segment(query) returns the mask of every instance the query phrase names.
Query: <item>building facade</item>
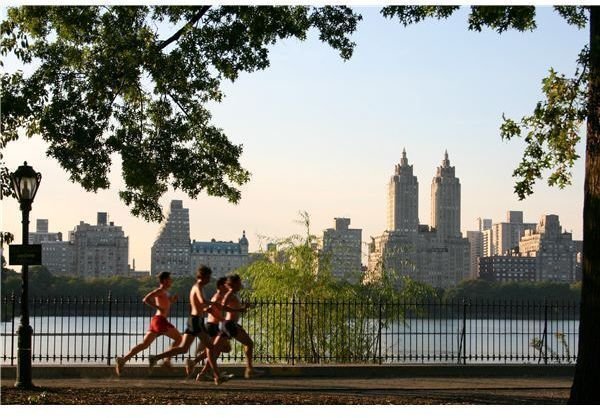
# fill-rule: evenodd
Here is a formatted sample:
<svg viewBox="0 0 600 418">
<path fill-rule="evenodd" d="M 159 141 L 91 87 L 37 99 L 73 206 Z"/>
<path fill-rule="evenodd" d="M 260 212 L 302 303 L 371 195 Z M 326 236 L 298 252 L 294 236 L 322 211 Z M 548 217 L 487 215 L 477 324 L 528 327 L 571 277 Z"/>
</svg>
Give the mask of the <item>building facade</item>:
<svg viewBox="0 0 600 418">
<path fill-rule="evenodd" d="M 418 183 L 417 178 L 413 173 L 413 166 L 408 164 L 408 159 L 404 148 L 400 164 L 396 164 L 394 175 L 390 178 L 388 190 L 388 230 L 393 231 L 416 232 L 419 224 L 418 215 Z"/>
<path fill-rule="evenodd" d="M 524 236 L 526 230 L 535 228 L 536 223 L 523 223 L 523 211 L 508 211 L 506 222 L 497 223 L 492 225 L 490 238 L 491 240 L 484 255 L 486 256 L 499 255 L 509 255 L 511 252 L 518 251 L 520 238 Z"/>
<path fill-rule="evenodd" d="M 527 230 L 525 234 L 521 239 L 519 243 L 519 251 L 522 255 L 535 257 L 536 261 L 536 280 L 564 282 L 571 282 L 577 280 L 577 244 L 573 241 L 571 233 L 563 232 L 557 215 L 543 215 L 534 230 Z"/>
<path fill-rule="evenodd" d="M 461 237 L 460 221 L 461 205 L 461 188 L 459 179 L 455 177 L 455 167 L 451 166 L 446 150 L 441 166 L 437 167 L 436 176 L 432 179 L 431 194 L 431 226 L 436 230 L 438 237 L 442 238 L 449 237 Z"/>
<path fill-rule="evenodd" d="M 42 263 L 54 276 L 65 277 L 74 277 L 78 276 L 75 262 L 76 258 L 75 247 L 73 243 L 69 241 L 45 241 L 41 243 L 42 249 Z"/>
<path fill-rule="evenodd" d="M 478 265 L 479 270 L 478 273 L 479 278 L 483 280 L 487 280 L 504 282 L 515 281 L 534 281 L 536 278 L 536 261 L 535 257 L 525 256 L 506 255 L 500 256 L 480 257 Z"/>
<path fill-rule="evenodd" d="M 469 275 L 469 241 L 460 233 L 460 181 L 455 176 L 455 168 L 451 166 L 446 151 L 442 164 L 438 169 L 431 186 L 432 206 L 431 214 L 433 226 L 420 225 L 412 210 L 396 211 L 395 208 L 418 208 L 418 185 L 404 151 L 401 162 L 397 167 L 391 182 L 395 186 L 389 188 L 388 202 L 390 206 L 388 213 L 401 218 L 388 223 L 390 227 L 400 228 L 387 230 L 380 236 L 372 237 L 369 247 L 368 269 L 367 280 L 377 280 L 384 274 L 397 278 L 408 276 L 415 280 L 440 288 L 452 286 Z M 406 180 L 402 176 L 409 176 Z M 401 219 L 405 216 L 410 219 Z"/>
<path fill-rule="evenodd" d="M 249 243 L 245 235 L 245 230 L 242 236 L 237 243 L 230 241 L 217 241 L 213 239 L 207 242 L 193 241 L 191 244 L 191 251 L 190 255 L 191 263 L 191 271 L 193 275 L 198 265 L 203 264 L 209 266 L 212 271 L 212 276 L 216 278 L 224 276 L 231 273 L 235 270 L 248 264 L 250 260 L 248 250 Z"/>
<path fill-rule="evenodd" d="M 184 208 L 182 200 L 173 200 L 170 204 L 170 208 L 168 213 L 160 228 L 157 238 L 151 248 L 151 274 L 156 275 L 163 271 L 170 271 L 173 275 L 187 277 L 196 273 L 191 271 L 191 258 L 189 212 L 189 208 Z"/>
<path fill-rule="evenodd" d="M 328 263 L 332 274 L 336 279 L 353 283 L 360 282 L 362 275 L 361 250 L 362 246 L 362 229 L 357 229 L 349 228 L 351 220 L 348 218 L 334 218 L 335 223 L 334 228 L 329 228 L 325 230 L 319 244 L 319 264 Z"/>
<path fill-rule="evenodd" d="M 69 241 L 73 243 L 75 256 L 75 272 L 78 277 L 87 278 L 122 276 L 129 276 L 128 251 L 129 240 L 124 234 L 121 226 L 117 226 L 112 222 L 107 221 L 108 217 L 106 213 L 99 211 L 96 225 L 91 225 L 81 221 L 70 234 Z"/>
<path fill-rule="evenodd" d="M 48 219 L 36 219 L 36 232 L 29 232 L 29 244 L 41 244 L 44 242 L 49 242 L 62 241 L 62 232 L 49 232 L 48 228 L 49 224 Z"/>
<path fill-rule="evenodd" d="M 467 231 L 466 235 L 470 245 L 469 279 L 474 279 L 478 278 L 478 260 L 485 255 L 485 251 L 489 244 L 491 235 L 492 219 L 487 219 L 477 218 L 476 222 L 478 230 L 474 231 Z M 491 231 L 488 233 L 485 231 Z"/>
</svg>

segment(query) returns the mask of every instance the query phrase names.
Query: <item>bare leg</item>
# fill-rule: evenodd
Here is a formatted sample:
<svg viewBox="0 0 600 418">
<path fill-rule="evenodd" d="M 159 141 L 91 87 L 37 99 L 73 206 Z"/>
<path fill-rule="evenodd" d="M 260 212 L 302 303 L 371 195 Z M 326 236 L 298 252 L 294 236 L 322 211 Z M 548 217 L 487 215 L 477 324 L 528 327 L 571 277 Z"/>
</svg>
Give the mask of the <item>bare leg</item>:
<svg viewBox="0 0 600 418">
<path fill-rule="evenodd" d="M 253 341 L 244 329 L 240 327 L 235 337 L 234 338 L 241 343 L 244 347 L 244 351 L 246 359 L 246 369 L 253 370 Z"/>
<path fill-rule="evenodd" d="M 153 356 L 149 356 L 150 367 L 153 367 L 157 361 L 163 358 L 175 356 L 179 354 L 186 353 L 189 349 L 195 337 L 190 334 L 184 334 L 178 346 L 170 349 L 162 353 Z"/>
<path fill-rule="evenodd" d="M 171 347 L 172 348 L 178 347 L 181 342 L 182 337 L 178 330 L 175 328 L 169 328 L 165 334 L 166 335 L 173 340 L 173 344 L 172 342 Z M 170 362 L 171 358 L 169 357 L 164 359 L 163 366 L 167 366 L 169 367 L 171 366 Z"/>
<path fill-rule="evenodd" d="M 122 370 L 126 362 L 130 360 L 133 356 L 149 347 L 150 344 L 157 338 L 158 334 L 150 331 L 146 333 L 142 342 L 131 348 L 129 352 L 125 356 L 116 358 L 116 367 L 115 369 L 118 376 L 120 376 Z"/>
<path fill-rule="evenodd" d="M 206 346 L 206 356 L 207 364 L 209 364 L 213 371 L 213 376 L 215 384 L 220 385 L 221 381 L 215 355 L 214 355 L 213 351 L 214 349 L 213 345 L 210 341 L 210 337 L 205 333 L 199 333 L 199 337 L 204 345 Z"/>
<path fill-rule="evenodd" d="M 213 346 L 212 353 L 216 359 L 221 354 L 228 343 L 227 338 L 218 335 L 213 342 Z M 197 375 L 196 380 L 200 380 L 201 377 L 208 371 L 209 363 L 207 362 L 204 366 L 199 374 Z M 201 353 L 195 360 L 199 361 L 205 359 L 207 356 L 207 352 L 205 349 L 205 352 Z"/>
</svg>

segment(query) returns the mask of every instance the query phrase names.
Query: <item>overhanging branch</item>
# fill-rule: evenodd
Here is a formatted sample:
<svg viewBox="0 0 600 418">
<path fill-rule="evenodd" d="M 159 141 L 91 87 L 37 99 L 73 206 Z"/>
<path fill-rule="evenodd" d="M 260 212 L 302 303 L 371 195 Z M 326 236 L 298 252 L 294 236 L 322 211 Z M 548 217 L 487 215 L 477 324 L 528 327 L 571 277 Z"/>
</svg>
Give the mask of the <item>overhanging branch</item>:
<svg viewBox="0 0 600 418">
<path fill-rule="evenodd" d="M 197 22 L 201 19 L 204 14 L 208 11 L 211 6 L 202 6 L 198 12 L 194 15 L 190 21 L 186 23 L 183 27 L 170 37 L 164 41 L 161 42 L 158 47 L 160 51 L 173 42 L 180 38 L 182 34 L 193 26 Z"/>
</svg>

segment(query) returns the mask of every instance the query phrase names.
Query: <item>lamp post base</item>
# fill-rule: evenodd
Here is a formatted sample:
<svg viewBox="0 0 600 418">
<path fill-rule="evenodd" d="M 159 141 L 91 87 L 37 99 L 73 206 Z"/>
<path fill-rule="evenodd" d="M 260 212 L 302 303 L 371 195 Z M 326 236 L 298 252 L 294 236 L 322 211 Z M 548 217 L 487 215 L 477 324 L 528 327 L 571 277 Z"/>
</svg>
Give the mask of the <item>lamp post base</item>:
<svg viewBox="0 0 600 418">
<path fill-rule="evenodd" d="M 18 361 L 16 371 L 16 381 L 14 386 L 17 388 L 26 389 L 31 389 L 35 387 L 32 382 L 32 370 L 31 347 L 31 343 L 33 331 L 32 327 L 29 325 L 20 325 L 17 332 L 18 338 L 17 359 Z"/>
</svg>

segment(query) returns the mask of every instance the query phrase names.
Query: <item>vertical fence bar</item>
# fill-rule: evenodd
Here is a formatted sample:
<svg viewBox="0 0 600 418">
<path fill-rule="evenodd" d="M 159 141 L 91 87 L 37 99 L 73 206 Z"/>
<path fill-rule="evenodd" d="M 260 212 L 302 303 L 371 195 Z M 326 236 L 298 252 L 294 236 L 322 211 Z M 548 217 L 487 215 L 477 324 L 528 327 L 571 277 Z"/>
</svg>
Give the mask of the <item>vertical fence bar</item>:
<svg viewBox="0 0 600 418">
<path fill-rule="evenodd" d="M 60 320 L 60 332 L 58 335 L 59 339 L 60 337 L 59 359 L 61 364 L 62 364 L 63 356 L 63 344 L 64 328 L 63 324 L 64 314 L 64 300 L 62 296 L 60 298 L 60 309 L 61 313 Z"/>
<path fill-rule="evenodd" d="M 548 320 L 547 315 L 548 317 L 548 304 L 546 298 L 544 301 L 544 332 L 543 336 L 544 346 L 544 364 L 548 364 L 548 356 L 547 352 L 548 344 L 548 337 L 547 332 Z"/>
<path fill-rule="evenodd" d="M 383 307 L 381 299 L 380 298 L 378 303 L 379 307 L 378 326 L 378 349 L 379 359 L 378 364 L 381 365 L 382 363 L 382 323 Z"/>
<path fill-rule="evenodd" d="M 110 289 L 108 292 L 108 334 L 107 357 L 107 365 L 109 365 L 110 367 L 112 354 L 111 352 L 111 348 L 112 328 L 112 293 Z"/>
<path fill-rule="evenodd" d="M 15 294 L 16 293 L 12 292 L 11 297 L 11 306 L 12 304 L 11 313 L 11 366 L 15 365 L 14 364 L 14 338 L 15 334 L 14 330 L 15 318 L 15 311 L 16 301 Z"/>
<path fill-rule="evenodd" d="M 292 298 L 291 323 L 291 338 L 290 342 L 291 348 L 291 364 L 294 365 L 295 363 L 295 297 Z"/>
<path fill-rule="evenodd" d="M 466 363 L 466 343 L 465 339 L 466 333 L 466 302 L 463 298 L 462 303 L 462 328 L 459 332 L 459 336 L 458 359 L 458 364 L 461 364 L 461 357 L 464 365 Z M 464 356 L 463 354 L 464 351 Z"/>
<path fill-rule="evenodd" d="M 53 361 L 56 361 L 56 346 L 57 326 L 57 322 L 58 306 L 57 299 L 53 297 L 54 311 L 54 317 L 52 334 L 53 348 Z M 49 337 L 47 338 L 50 338 L 50 330 L 48 330 Z M 50 314 L 50 308 L 47 313 Z"/>
</svg>

